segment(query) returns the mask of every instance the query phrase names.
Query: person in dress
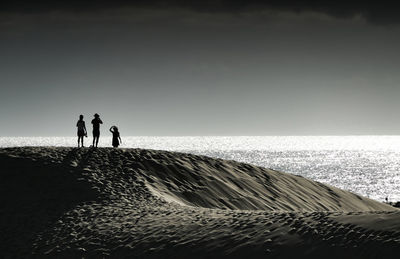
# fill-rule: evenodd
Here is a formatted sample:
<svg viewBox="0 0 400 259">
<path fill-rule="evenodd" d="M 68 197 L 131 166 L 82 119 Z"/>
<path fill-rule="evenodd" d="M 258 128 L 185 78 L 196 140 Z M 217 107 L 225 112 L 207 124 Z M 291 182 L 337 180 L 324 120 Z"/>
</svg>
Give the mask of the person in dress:
<svg viewBox="0 0 400 259">
<path fill-rule="evenodd" d="M 103 124 L 102 120 L 100 118 L 99 114 L 95 113 L 97 114 L 94 114 L 94 118 L 91 123 L 93 124 L 93 132 L 92 130 L 93 136 L 93 147 L 97 147 L 98 145 L 100 134 L 100 124 Z"/>
<path fill-rule="evenodd" d="M 84 122 L 83 117 L 85 116 L 81 115 L 80 114 L 79 119 L 76 125 L 77 129 L 78 142 L 78 146 L 79 148 L 81 143 L 81 147 L 84 147 L 83 142 L 84 136 L 88 137 L 87 136 L 87 132 L 85 124 L 85 120 Z"/>
<path fill-rule="evenodd" d="M 120 137 L 120 134 L 117 127 L 116 126 L 112 126 L 110 129 L 110 131 L 113 135 L 112 142 L 112 146 L 116 148 L 121 144 L 122 144 L 122 141 Z"/>
</svg>

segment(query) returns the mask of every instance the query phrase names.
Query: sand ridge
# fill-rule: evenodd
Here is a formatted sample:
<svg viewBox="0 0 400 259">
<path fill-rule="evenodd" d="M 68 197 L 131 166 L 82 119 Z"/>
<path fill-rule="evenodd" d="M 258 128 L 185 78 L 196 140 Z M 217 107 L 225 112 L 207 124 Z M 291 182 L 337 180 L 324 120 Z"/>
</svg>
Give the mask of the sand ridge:
<svg viewBox="0 0 400 259">
<path fill-rule="evenodd" d="M 184 258 L 255 257 L 288 258 L 294 255 L 317 257 L 373 258 L 384 255 L 388 256 L 400 250 L 399 210 L 384 204 L 326 185 L 288 174 L 247 164 L 182 153 L 136 149 L 115 149 L 107 148 L 91 149 L 35 147 L 0 149 L 0 160 L 2 167 L 2 198 L 8 205 L 2 214 L 2 230 L 3 234 L 1 250 L 5 256 L 25 257 L 34 255 L 39 257 L 88 258 L 110 257 L 115 258 Z M 15 191 L 22 197 L 10 195 L 11 190 L 19 187 L 23 189 Z M 30 195 L 29 203 L 22 192 L 28 191 Z"/>
</svg>

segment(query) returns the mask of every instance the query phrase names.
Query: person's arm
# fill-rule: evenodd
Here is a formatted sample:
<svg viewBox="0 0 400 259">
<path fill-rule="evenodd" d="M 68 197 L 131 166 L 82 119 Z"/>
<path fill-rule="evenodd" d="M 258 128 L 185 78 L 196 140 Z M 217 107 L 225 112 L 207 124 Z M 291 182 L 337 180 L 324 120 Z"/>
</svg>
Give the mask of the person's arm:
<svg viewBox="0 0 400 259">
<path fill-rule="evenodd" d="M 102 124 L 103 124 L 102 120 L 100 119 L 99 118 L 99 123 Z"/>
<path fill-rule="evenodd" d="M 85 122 L 83 122 L 83 127 L 85 135 L 87 135 L 87 130 L 85 124 Z"/>
<path fill-rule="evenodd" d="M 113 130 L 113 126 L 111 126 L 109 130 L 112 134 L 113 133 L 112 128 Z"/>
<path fill-rule="evenodd" d="M 119 139 L 121 144 L 122 144 L 122 141 L 120 136 L 118 136 Z"/>
</svg>

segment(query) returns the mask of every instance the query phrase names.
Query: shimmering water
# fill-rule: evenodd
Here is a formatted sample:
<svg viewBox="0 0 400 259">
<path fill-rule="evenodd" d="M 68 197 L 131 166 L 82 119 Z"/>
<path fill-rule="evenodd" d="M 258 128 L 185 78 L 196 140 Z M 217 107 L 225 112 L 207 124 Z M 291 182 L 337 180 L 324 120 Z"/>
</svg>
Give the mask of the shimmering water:
<svg viewBox="0 0 400 259">
<path fill-rule="evenodd" d="M 243 137 L 123 137 L 123 147 L 157 149 L 186 152 L 239 161 L 258 165 L 299 175 L 344 189 L 381 201 L 388 197 L 390 201 L 400 201 L 400 136 L 288 136 L 263 136 L 259 137 L 245 136 Z M 0 147 L 25 146 L 76 146 L 76 137 L 33 137 L 5 138 L 0 136 Z M 101 138 L 100 146 L 111 146 L 111 136 Z M 91 138 L 86 139 L 87 146 Z"/>
</svg>

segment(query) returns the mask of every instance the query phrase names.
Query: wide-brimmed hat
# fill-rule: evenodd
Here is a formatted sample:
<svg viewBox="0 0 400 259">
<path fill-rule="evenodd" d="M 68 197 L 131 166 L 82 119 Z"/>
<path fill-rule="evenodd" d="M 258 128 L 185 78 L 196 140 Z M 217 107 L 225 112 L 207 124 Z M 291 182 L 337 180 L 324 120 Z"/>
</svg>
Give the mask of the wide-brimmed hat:
<svg viewBox="0 0 400 259">
<path fill-rule="evenodd" d="M 99 114 L 95 113 L 94 116 L 95 117 L 99 117 Z"/>
</svg>

